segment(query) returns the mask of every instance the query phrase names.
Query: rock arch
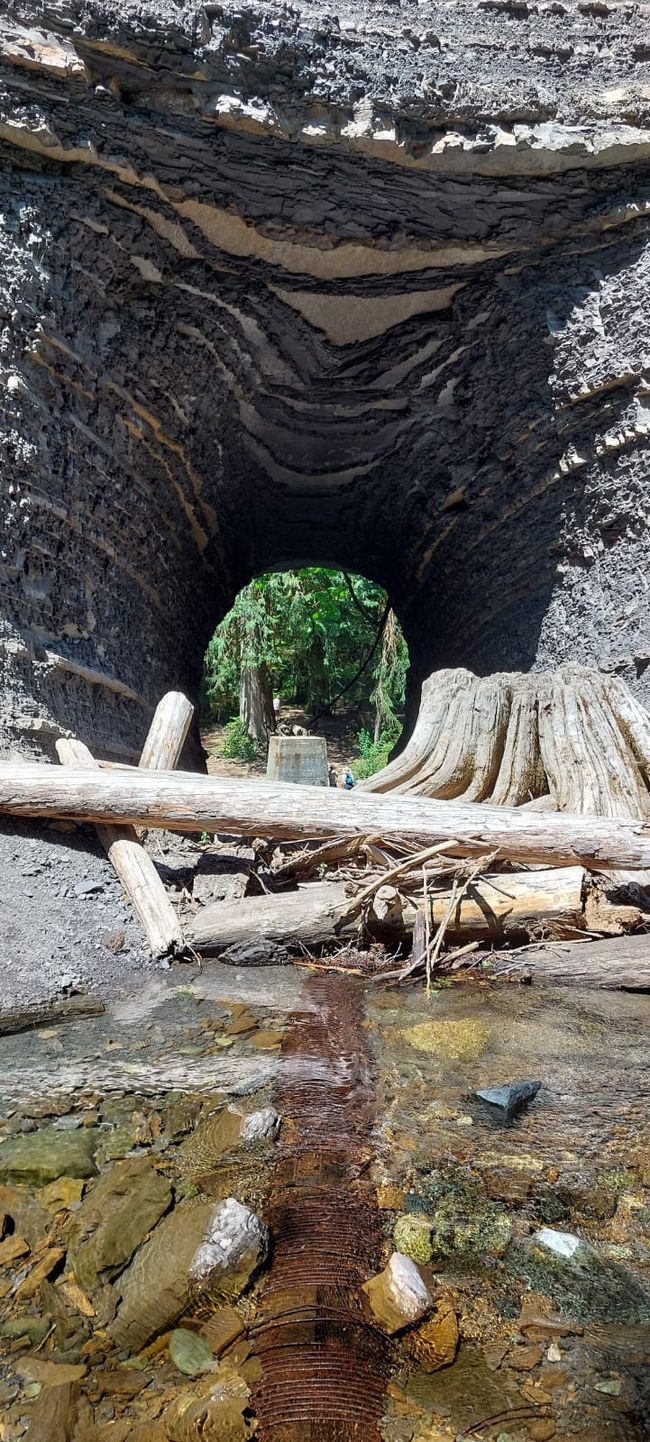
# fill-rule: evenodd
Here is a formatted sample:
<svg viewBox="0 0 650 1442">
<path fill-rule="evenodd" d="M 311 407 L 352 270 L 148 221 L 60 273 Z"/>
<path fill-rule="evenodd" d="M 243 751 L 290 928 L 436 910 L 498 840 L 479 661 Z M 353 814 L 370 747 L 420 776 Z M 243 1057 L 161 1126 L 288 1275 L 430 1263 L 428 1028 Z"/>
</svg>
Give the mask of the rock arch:
<svg viewBox="0 0 650 1442">
<path fill-rule="evenodd" d="M 4 464 L 0 612 L 4 747 L 50 751 L 54 737 L 69 726 L 100 753 L 137 751 L 154 701 L 170 686 L 196 690 L 206 637 L 241 585 L 260 569 L 311 562 L 348 566 L 384 584 L 403 620 L 417 681 L 438 666 L 524 671 L 570 660 L 617 671 L 647 697 L 647 474 L 650 131 L 643 128 L 649 68 L 642 8 L 603 7 L 472 3 L 374 6 L 350 0 L 335 20 L 314 4 L 172 5 L 170 0 L 10 0 L 0 24 L 1 360 Z"/>
</svg>

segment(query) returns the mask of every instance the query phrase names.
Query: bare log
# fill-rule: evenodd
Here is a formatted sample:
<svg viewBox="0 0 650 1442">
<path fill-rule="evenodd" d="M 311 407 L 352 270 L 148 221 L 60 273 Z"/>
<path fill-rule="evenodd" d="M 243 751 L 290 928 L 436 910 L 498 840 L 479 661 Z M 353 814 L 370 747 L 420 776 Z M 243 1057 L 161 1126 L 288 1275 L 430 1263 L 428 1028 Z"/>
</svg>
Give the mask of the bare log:
<svg viewBox="0 0 650 1442">
<path fill-rule="evenodd" d="M 556 935 L 572 934 L 584 926 L 585 871 L 579 867 L 478 877 L 454 907 L 450 889 L 429 892 L 430 925 L 436 927 L 447 917 L 446 934 L 454 938 L 485 940 L 538 933 L 548 928 Z M 358 934 L 358 918 L 349 916 L 348 899 L 344 882 L 310 883 L 295 892 L 247 898 L 233 905 L 224 902 L 204 907 L 192 923 L 191 944 L 199 953 L 212 954 L 260 936 L 286 946 L 313 948 Z M 388 884 L 376 892 L 365 915 L 364 930 L 369 936 L 394 942 L 410 938 L 416 925 L 418 912 L 424 913 L 424 899 L 405 899 Z"/>
<path fill-rule="evenodd" d="M 516 957 L 505 955 L 490 961 L 489 971 L 482 967 L 481 976 L 489 975 L 498 981 L 530 982 L 534 985 L 584 987 L 599 989 L 650 992 L 650 949 L 648 936 L 635 936 L 600 942 L 555 945 L 526 950 Z"/>
<path fill-rule="evenodd" d="M 139 767 L 150 770 L 174 770 L 178 764 L 193 716 L 194 708 L 182 692 L 168 692 L 163 696 L 156 709 L 140 756 Z"/>
<path fill-rule="evenodd" d="M 296 891 L 245 898 L 234 904 L 220 902 L 203 907 L 194 919 L 190 934 L 191 946 L 201 954 L 217 954 L 231 946 L 262 937 L 272 942 L 295 948 L 317 948 L 336 939 L 336 927 L 340 912 L 346 900 L 346 891 L 343 882 L 314 882 Z M 356 927 L 348 925 L 341 935 L 355 934 Z"/>
<path fill-rule="evenodd" d="M 0 1011 L 0 1035 L 10 1035 L 49 1025 L 56 1025 L 104 1014 L 106 1006 L 97 998 L 81 994 L 66 998 L 45 1002 L 22 1008 L 16 1008 Z"/>
<path fill-rule="evenodd" d="M 158 957 L 181 952 L 184 945 L 180 924 L 162 881 L 152 860 L 142 845 L 132 826 L 96 823 L 97 834 L 140 920 L 153 956 Z M 88 748 L 80 740 L 60 738 L 56 743 L 56 750 L 63 767 L 75 767 L 75 774 L 80 775 L 79 768 L 84 768 L 83 774 L 103 774 Z M 67 775 L 67 770 L 59 774 Z"/>
<path fill-rule="evenodd" d="M 236 835 L 265 836 L 282 839 L 367 835 L 413 839 L 423 845 L 450 840 L 457 855 L 477 855 L 497 849 L 502 857 L 552 865 L 582 865 L 590 869 L 650 869 L 650 823 L 641 819 L 577 816 L 561 813 L 415 798 L 395 793 L 382 796 L 340 790 L 201 776 L 186 772 L 109 771 L 60 768 L 45 764 L 0 762 L 0 814 L 112 824 L 128 823 L 184 831 L 218 831 Z"/>
</svg>

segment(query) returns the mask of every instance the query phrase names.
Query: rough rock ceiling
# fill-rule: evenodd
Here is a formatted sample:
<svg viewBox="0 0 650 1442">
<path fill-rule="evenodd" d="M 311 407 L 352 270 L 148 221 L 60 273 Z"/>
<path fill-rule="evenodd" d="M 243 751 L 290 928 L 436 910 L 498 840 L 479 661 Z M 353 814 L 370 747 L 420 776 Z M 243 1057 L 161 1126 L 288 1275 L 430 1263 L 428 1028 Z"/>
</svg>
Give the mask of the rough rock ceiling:
<svg viewBox="0 0 650 1442">
<path fill-rule="evenodd" d="M 169 0 L 13 0 L 0 18 L 1 366 L 5 455 L 0 621 L 6 677 L 5 737 L 46 739 L 63 724 L 99 745 L 137 746 L 151 701 L 170 683 L 195 688 L 209 631 L 243 582 L 265 567 L 317 562 L 347 565 L 379 580 L 391 591 L 407 632 L 418 677 L 437 665 L 465 664 L 480 672 L 572 659 L 613 667 L 637 683 L 650 656 L 646 596 L 650 374 L 648 223 L 650 200 L 650 7 L 596 3 L 347 4 L 333 18 L 316 5 L 174 4 Z"/>
</svg>

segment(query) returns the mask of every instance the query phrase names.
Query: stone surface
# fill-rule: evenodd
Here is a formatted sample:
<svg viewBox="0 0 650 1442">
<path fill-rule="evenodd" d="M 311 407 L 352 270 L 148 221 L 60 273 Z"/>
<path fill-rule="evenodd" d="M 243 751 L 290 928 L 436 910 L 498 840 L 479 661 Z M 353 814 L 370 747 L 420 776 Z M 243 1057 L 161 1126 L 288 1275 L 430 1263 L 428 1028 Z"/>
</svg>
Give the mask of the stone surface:
<svg viewBox="0 0 650 1442">
<path fill-rule="evenodd" d="M 423 1322 L 409 1337 L 409 1348 L 424 1372 L 430 1374 L 453 1364 L 457 1354 L 460 1338 L 457 1318 L 454 1308 L 448 1300 L 441 1300 L 436 1303 L 432 1316 Z"/>
<path fill-rule="evenodd" d="M 146 729 L 148 709 L 171 682 L 195 693 L 209 629 L 243 580 L 270 566 L 320 561 L 366 571 L 391 589 L 405 624 L 418 678 L 438 664 L 475 663 L 482 672 L 568 658 L 616 667 L 648 695 L 643 608 L 636 605 L 638 570 L 645 571 L 648 415 L 643 376 L 648 274 L 644 206 L 648 153 L 643 13 L 618 6 L 605 27 L 599 6 L 531 7 L 426 0 L 414 10 L 347 0 L 333 14 L 314 0 L 278 13 L 268 0 L 206 12 L 160 0 L 95 0 L 87 9 L 70 0 L 7 0 L 1 38 L 5 226 L 2 231 L 3 303 L 13 322 L 4 339 L 3 427 L 12 476 L 3 498 L 3 626 L 6 742 L 46 752 L 61 726 L 132 757 Z"/>
<path fill-rule="evenodd" d="M 169 1345 L 170 1358 L 178 1370 L 189 1376 L 194 1377 L 214 1370 L 216 1364 L 210 1347 L 204 1339 L 196 1333 L 183 1328 L 173 1330 L 171 1335 Z"/>
<path fill-rule="evenodd" d="M 276 735 L 271 735 L 269 742 L 267 765 L 267 780 L 318 786 L 328 786 L 328 763 L 326 742 L 324 738 L 315 736 L 303 736 L 299 737 Z"/>
<path fill-rule="evenodd" d="M 147 1158 L 119 1161 L 99 1179 L 70 1220 L 66 1233 L 70 1266 L 81 1287 L 93 1287 L 104 1274 L 109 1279 L 129 1262 L 136 1249 L 170 1206 L 172 1195 L 169 1180 L 153 1170 Z"/>
<path fill-rule="evenodd" d="M 0 1181 L 20 1183 L 40 1187 L 63 1176 L 75 1178 L 87 1178 L 97 1174 L 94 1158 L 98 1140 L 97 1129 L 85 1129 L 78 1131 L 57 1131 L 53 1129 L 45 1129 L 9 1138 L 0 1143 Z"/>
<path fill-rule="evenodd" d="M 265 1226 L 250 1208 L 231 1197 L 219 1203 L 212 1213 L 207 1231 L 192 1261 L 191 1278 L 203 1291 L 227 1280 L 230 1293 L 236 1295 L 242 1291 L 253 1273 L 264 1260 L 268 1249 L 268 1232 Z"/>
<path fill-rule="evenodd" d="M 405 1214 L 397 1218 L 393 1231 L 393 1236 L 397 1250 L 417 1263 L 424 1265 L 431 1261 L 433 1251 L 431 1235 L 432 1231 L 432 1218 L 415 1214 Z"/>
<path fill-rule="evenodd" d="M 393 1334 L 422 1319 L 430 1309 L 432 1301 L 430 1293 L 416 1264 L 408 1257 L 394 1251 L 384 1270 L 364 1284 L 364 1289 L 369 1299 L 371 1309 L 381 1327 L 389 1334 Z"/>
<path fill-rule="evenodd" d="M 538 1081 L 520 1081 L 496 1087 L 478 1089 L 474 1092 L 474 1096 L 503 1115 L 505 1119 L 509 1120 L 527 1107 L 540 1090 L 542 1083 Z"/>
</svg>

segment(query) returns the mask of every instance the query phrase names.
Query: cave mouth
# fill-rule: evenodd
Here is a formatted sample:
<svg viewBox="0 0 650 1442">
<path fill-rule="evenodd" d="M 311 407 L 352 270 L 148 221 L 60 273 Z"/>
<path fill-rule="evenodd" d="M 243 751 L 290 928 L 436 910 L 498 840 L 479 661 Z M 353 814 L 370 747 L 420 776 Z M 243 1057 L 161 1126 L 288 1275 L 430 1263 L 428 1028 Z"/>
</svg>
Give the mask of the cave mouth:
<svg viewBox="0 0 650 1442">
<path fill-rule="evenodd" d="M 276 729 L 289 734 L 304 730 L 325 735 L 335 769 L 350 765 L 362 777 L 380 768 L 401 738 L 409 662 L 408 646 L 389 594 L 377 583 L 356 572 L 314 565 L 263 571 L 243 586 L 214 630 L 204 655 L 199 711 L 202 742 L 209 770 L 228 770 L 232 762 L 243 763 L 255 770 L 263 769 L 269 735 Z"/>
</svg>

